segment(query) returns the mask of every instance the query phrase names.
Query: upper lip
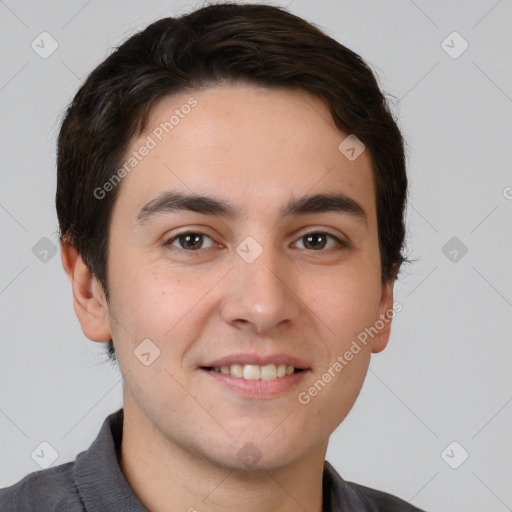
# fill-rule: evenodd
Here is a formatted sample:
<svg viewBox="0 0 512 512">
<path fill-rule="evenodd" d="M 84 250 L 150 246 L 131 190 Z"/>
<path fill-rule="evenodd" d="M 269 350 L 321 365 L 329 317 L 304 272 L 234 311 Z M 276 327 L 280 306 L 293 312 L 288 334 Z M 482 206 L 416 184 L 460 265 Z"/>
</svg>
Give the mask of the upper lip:
<svg viewBox="0 0 512 512">
<path fill-rule="evenodd" d="M 308 369 L 309 367 L 305 362 L 295 357 L 285 354 L 262 355 L 243 353 L 235 354 L 216 359 L 204 364 L 201 364 L 200 367 L 213 367 L 230 366 L 234 364 L 251 365 L 265 366 L 271 364 L 284 364 L 288 366 L 293 366 L 298 369 Z"/>
</svg>

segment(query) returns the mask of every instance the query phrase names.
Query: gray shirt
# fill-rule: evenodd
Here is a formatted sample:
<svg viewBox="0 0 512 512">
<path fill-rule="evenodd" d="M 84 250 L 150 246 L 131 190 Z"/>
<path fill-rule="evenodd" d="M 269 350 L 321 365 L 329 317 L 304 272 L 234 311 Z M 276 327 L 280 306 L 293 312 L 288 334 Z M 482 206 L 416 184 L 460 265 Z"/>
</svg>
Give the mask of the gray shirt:
<svg viewBox="0 0 512 512">
<path fill-rule="evenodd" d="M 0 512 L 148 512 L 138 499 L 123 475 L 118 460 L 122 437 L 123 416 L 124 410 L 120 409 L 106 418 L 97 437 L 88 449 L 78 455 L 74 461 L 31 473 L 14 485 L 0 490 Z M 391 495 L 352 483 L 344 481 L 326 460 L 323 477 L 323 512 L 422 512 L 421 510 Z"/>
</svg>

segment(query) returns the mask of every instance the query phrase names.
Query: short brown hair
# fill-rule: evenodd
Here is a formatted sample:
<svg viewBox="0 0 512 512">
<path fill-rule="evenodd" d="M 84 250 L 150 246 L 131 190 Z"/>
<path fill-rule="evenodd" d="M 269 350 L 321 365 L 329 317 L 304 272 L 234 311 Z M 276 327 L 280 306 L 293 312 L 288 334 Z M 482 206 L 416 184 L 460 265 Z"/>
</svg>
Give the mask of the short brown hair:
<svg viewBox="0 0 512 512">
<path fill-rule="evenodd" d="M 131 139 L 144 130 L 151 107 L 162 97 L 195 89 L 206 88 L 224 83 L 249 83 L 271 88 L 286 88 L 305 91 L 323 100 L 329 108 L 336 125 L 343 132 L 356 135 L 370 152 L 376 189 L 376 204 L 382 280 L 395 279 L 405 258 L 402 254 L 405 235 L 405 209 L 407 189 L 404 143 L 396 122 L 371 70 L 361 57 L 304 20 L 277 6 L 225 2 L 206 6 L 180 17 L 160 19 L 128 39 L 90 74 L 73 99 L 64 117 L 58 140 L 58 148 L 56 205 L 61 239 L 77 248 L 84 262 L 101 284 L 108 300 L 107 259 L 110 216 L 119 188 L 115 187 L 100 200 L 93 192 L 108 181 L 118 170 Z M 115 354 L 111 339 L 107 354 L 113 362 Z"/>
</svg>

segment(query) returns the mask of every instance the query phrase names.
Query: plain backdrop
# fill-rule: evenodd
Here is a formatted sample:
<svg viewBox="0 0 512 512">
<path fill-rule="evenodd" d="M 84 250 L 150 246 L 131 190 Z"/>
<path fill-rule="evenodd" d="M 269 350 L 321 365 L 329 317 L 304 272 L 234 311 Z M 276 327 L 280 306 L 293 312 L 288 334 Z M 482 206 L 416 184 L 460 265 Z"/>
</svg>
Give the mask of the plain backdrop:
<svg viewBox="0 0 512 512">
<path fill-rule="evenodd" d="M 511 254 L 512 184 L 511 161 L 512 109 L 512 1 L 370 0 L 288 0 L 275 3 L 308 20 L 365 58 L 375 72 L 383 90 L 389 94 L 407 143 L 410 191 L 407 250 L 414 263 L 404 268 L 395 288 L 395 297 L 404 307 L 395 318 L 389 347 L 373 357 L 368 376 L 356 406 L 331 438 L 327 458 L 346 479 L 393 493 L 429 511 L 472 512 L 498 512 L 512 510 L 512 371 L 512 279 Z M 73 311 L 71 291 L 57 252 L 57 221 L 54 204 L 56 179 L 55 141 L 63 111 L 87 75 L 122 41 L 158 18 L 182 14 L 202 4 L 192 1 L 0 0 L 0 146 L 0 310 L 2 331 L 0 369 L 0 488 L 15 483 L 28 473 L 40 468 L 30 455 L 45 440 L 59 453 L 54 465 L 68 462 L 90 445 L 106 415 L 120 408 L 122 386 L 119 372 L 107 363 L 103 345 L 90 342 L 83 334 Z M 34 44 L 45 37 L 45 50 Z"/>
</svg>

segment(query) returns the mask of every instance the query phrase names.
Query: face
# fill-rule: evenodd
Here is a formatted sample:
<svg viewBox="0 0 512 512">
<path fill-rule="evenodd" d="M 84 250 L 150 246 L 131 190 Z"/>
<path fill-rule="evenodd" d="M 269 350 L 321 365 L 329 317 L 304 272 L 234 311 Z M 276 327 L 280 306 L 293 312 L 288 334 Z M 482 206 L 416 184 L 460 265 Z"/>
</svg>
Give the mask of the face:
<svg viewBox="0 0 512 512">
<path fill-rule="evenodd" d="M 108 256 L 109 313 L 108 324 L 124 379 L 125 410 L 151 424 L 165 441 L 228 468 L 247 468 L 247 454 L 267 469 L 289 464 L 325 447 L 329 436 L 349 412 L 361 388 L 372 352 L 384 348 L 389 328 L 353 348 L 359 334 L 376 323 L 392 306 L 392 283 L 382 286 L 373 177 L 368 150 L 350 161 L 337 147 L 348 136 L 337 129 L 325 104 L 304 92 L 270 90 L 253 86 L 225 86 L 164 98 L 153 109 L 146 132 L 131 143 L 126 159 L 138 155 L 123 180 L 112 214 Z"/>
</svg>

